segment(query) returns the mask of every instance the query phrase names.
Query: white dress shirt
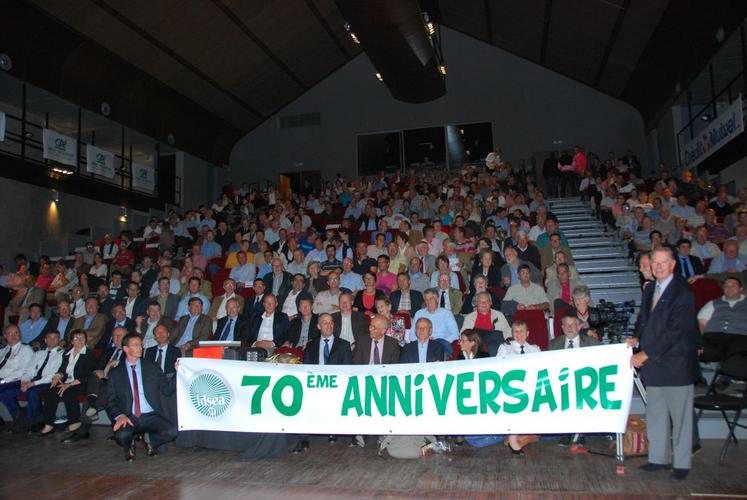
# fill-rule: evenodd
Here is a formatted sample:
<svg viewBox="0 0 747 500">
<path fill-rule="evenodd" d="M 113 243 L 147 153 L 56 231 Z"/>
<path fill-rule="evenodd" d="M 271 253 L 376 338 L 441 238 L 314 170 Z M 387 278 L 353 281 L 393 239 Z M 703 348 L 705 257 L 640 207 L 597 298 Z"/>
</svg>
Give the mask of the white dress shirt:
<svg viewBox="0 0 747 500">
<path fill-rule="evenodd" d="M 0 370 L 0 377 L 5 383 L 21 380 L 29 375 L 33 367 L 32 362 L 34 358 L 34 353 L 31 347 L 20 342 L 11 347 L 7 346 L 0 350 L 0 365 L 7 358 L 4 365 Z"/>
<path fill-rule="evenodd" d="M 517 342 L 513 341 L 508 344 L 504 343 L 499 346 L 496 357 L 501 358 L 505 358 L 511 356 L 525 354 L 539 353 L 540 351 L 539 347 L 535 345 L 526 343 L 522 345 Z M 524 351 L 522 354 L 522 346 Z"/>
<path fill-rule="evenodd" d="M 267 317 L 265 312 L 262 316 L 262 322 L 258 332 L 257 341 L 269 341 L 274 342 L 273 328 L 274 318 L 274 313 Z"/>
<path fill-rule="evenodd" d="M 341 313 L 341 325 L 340 338 L 349 342 L 352 344 L 355 343 L 355 338 L 354 333 L 352 329 L 352 325 L 351 316 L 346 316 Z"/>
<path fill-rule="evenodd" d="M 37 351 L 34 355 L 33 360 L 33 367 L 21 380 L 25 382 L 33 381 L 33 385 L 49 384 L 62 363 L 64 350 L 59 346 L 51 350 L 46 349 Z M 37 380 L 33 380 L 43 365 L 44 367 L 40 375 L 42 376 Z M 47 360 L 47 354 L 49 354 L 49 358 Z"/>
</svg>

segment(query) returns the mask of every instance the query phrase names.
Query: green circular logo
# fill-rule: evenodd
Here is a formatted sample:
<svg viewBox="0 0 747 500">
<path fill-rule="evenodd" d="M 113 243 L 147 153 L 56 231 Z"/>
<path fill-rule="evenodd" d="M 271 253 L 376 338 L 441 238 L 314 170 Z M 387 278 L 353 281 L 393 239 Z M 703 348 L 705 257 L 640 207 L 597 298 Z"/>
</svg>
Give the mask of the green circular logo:
<svg viewBox="0 0 747 500">
<path fill-rule="evenodd" d="M 213 372 L 203 372 L 192 379 L 189 388 L 190 399 L 196 411 L 205 416 L 210 417 L 218 417 L 224 413 L 229 407 L 232 401 L 232 394 L 228 385 L 220 374 Z"/>
</svg>

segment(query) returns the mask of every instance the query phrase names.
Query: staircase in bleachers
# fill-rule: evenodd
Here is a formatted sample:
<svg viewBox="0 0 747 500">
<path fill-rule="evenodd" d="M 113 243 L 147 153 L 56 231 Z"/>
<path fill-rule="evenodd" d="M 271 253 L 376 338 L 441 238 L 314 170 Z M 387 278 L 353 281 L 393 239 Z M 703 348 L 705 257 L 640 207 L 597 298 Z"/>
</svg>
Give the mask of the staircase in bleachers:
<svg viewBox="0 0 747 500">
<path fill-rule="evenodd" d="M 634 301 L 640 303 L 640 289 L 637 269 L 629 261 L 625 245 L 611 232 L 606 230 L 602 223 L 595 217 L 590 207 L 578 198 L 548 199 L 551 212 L 556 215 L 560 223 L 560 229 L 567 237 L 576 266 L 582 279 L 590 288 L 593 302 L 597 302 L 602 299 L 609 302 Z"/>
</svg>

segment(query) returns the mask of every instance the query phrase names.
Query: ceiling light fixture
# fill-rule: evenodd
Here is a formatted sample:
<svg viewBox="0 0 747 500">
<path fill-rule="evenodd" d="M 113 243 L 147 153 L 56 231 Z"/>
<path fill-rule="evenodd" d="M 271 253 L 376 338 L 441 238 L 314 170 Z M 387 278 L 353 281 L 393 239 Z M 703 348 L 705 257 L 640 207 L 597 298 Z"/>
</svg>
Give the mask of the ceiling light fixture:
<svg viewBox="0 0 747 500">
<path fill-rule="evenodd" d="M 353 32 L 351 28 L 350 23 L 346 22 L 344 25 L 345 30 L 348 32 L 351 37 L 351 38 L 355 44 L 360 44 L 360 41 L 355 33 L 356 32 Z"/>
<path fill-rule="evenodd" d="M 383 82 L 383 78 L 381 74 L 377 72 L 376 74 L 375 72 L 375 75 L 378 80 Z"/>
<path fill-rule="evenodd" d="M 119 221 L 125 223 L 128 219 L 128 215 L 127 208 L 123 206 L 120 207 L 120 212 Z"/>
<path fill-rule="evenodd" d="M 447 71 L 446 66 L 444 65 L 439 65 L 439 71 L 442 75 L 446 75 Z"/>
<path fill-rule="evenodd" d="M 51 193 L 51 202 L 55 203 L 59 203 L 60 199 L 60 195 L 58 191 L 54 190 L 52 190 Z"/>
</svg>

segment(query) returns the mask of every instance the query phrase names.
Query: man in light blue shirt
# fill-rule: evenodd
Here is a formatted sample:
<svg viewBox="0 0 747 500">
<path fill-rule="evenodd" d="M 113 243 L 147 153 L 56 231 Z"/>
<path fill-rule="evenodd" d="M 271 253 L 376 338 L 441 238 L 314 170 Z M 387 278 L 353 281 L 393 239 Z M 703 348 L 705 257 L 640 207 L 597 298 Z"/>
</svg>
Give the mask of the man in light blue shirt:
<svg viewBox="0 0 747 500">
<path fill-rule="evenodd" d="M 40 335 L 47 323 L 47 319 L 42 316 L 42 310 L 39 304 L 34 303 L 29 306 L 29 318 L 20 324 L 21 340 L 22 344 L 30 344 Z"/>
<path fill-rule="evenodd" d="M 438 290 L 429 287 L 423 294 L 426 307 L 418 311 L 413 318 L 412 323 L 417 324 L 418 319 L 425 318 L 430 319 L 433 329 L 432 334 L 432 338 L 442 344 L 446 353 L 451 357 L 452 351 L 451 342 L 459 339 L 459 330 L 453 313 L 449 310 L 439 307 L 438 302 Z M 409 341 L 415 340 L 411 331 Z"/>
<path fill-rule="evenodd" d="M 247 257 L 246 252 L 240 251 L 235 255 L 237 256 L 238 266 L 231 269 L 229 276 L 232 279 L 241 287 L 247 288 L 251 287 L 256 276 L 256 265 L 247 263 Z"/>
<path fill-rule="evenodd" d="M 358 274 L 352 271 L 353 264 L 353 260 L 346 256 L 343 260 L 343 271 L 340 275 L 340 288 L 348 290 L 353 293 L 363 289 L 364 287 L 361 275 Z"/>
<path fill-rule="evenodd" d="M 215 241 L 215 235 L 212 230 L 208 230 L 205 234 L 205 240 L 201 246 L 201 254 L 207 258 L 211 259 L 215 257 L 220 257 L 222 254 L 222 249 L 220 245 Z"/>
<path fill-rule="evenodd" d="M 175 319 L 178 319 L 188 314 L 188 305 L 191 298 L 199 298 L 202 302 L 202 313 L 207 315 L 209 311 L 210 303 L 209 299 L 199 291 L 201 283 L 199 278 L 194 277 L 189 279 L 188 292 L 181 300 L 178 307 Z"/>
</svg>

